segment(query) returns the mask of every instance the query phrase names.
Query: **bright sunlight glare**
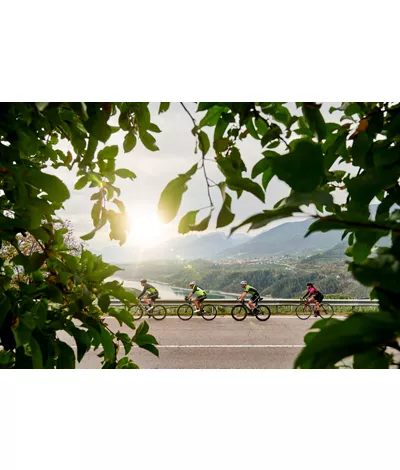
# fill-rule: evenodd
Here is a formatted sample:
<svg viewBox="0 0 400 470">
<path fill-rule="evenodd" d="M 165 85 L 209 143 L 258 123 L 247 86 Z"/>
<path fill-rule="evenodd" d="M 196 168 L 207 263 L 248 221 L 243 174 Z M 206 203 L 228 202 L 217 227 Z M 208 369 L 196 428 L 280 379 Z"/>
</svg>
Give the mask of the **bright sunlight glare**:
<svg viewBox="0 0 400 470">
<path fill-rule="evenodd" d="M 128 242 L 129 242 L 135 245 L 140 249 L 145 249 L 159 244 L 165 241 L 167 236 L 167 230 L 166 225 L 161 222 L 161 220 L 156 213 L 149 211 L 141 211 L 133 212 L 128 212 L 130 223 L 130 232 L 128 235 Z"/>
</svg>

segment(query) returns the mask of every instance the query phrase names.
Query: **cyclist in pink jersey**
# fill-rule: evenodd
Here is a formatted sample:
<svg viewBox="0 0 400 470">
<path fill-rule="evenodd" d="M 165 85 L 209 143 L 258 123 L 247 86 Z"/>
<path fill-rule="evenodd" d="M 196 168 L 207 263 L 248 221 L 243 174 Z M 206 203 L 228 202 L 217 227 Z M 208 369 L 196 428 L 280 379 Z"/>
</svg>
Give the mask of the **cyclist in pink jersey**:
<svg viewBox="0 0 400 470">
<path fill-rule="evenodd" d="M 308 282 L 307 285 L 307 293 L 301 298 L 304 299 L 309 296 L 311 302 L 315 302 L 316 308 L 315 315 L 313 316 L 318 317 L 320 313 L 320 303 L 322 303 L 324 297 L 322 293 L 317 289 L 316 289 L 312 283 Z"/>
</svg>

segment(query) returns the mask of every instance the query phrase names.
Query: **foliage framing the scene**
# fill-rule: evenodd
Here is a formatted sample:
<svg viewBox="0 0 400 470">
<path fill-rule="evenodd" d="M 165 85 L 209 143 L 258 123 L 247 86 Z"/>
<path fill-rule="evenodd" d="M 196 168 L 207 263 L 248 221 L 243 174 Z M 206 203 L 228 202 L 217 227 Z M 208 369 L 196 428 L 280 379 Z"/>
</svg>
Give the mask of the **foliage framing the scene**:
<svg viewBox="0 0 400 470">
<path fill-rule="evenodd" d="M 290 195 L 277 203 L 273 209 L 255 214 L 231 229 L 231 233 L 244 225 L 254 230 L 266 226 L 271 222 L 299 213 L 311 206 L 315 208 L 315 222 L 310 226 L 308 234 L 318 231 L 342 230 L 350 245 L 345 254 L 349 256 L 348 269 L 357 281 L 372 288 L 371 297 L 379 300 L 380 313 L 356 313 L 344 321 L 336 319 L 320 320 L 313 325 L 313 329 L 305 338 L 306 345 L 295 362 L 295 368 L 335 368 L 343 359 L 351 357 L 354 368 L 386 368 L 397 364 L 390 351 L 400 350 L 397 339 L 400 332 L 400 212 L 397 208 L 400 203 L 400 103 L 345 102 L 338 108 L 331 108 L 330 113 L 338 111 L 342 114 L 340 122 L 326 122 L 320 110 L 321 104 L 310 102 L 296 103 L 297 114 L 291 113 L 285 103 L 198 103 L 197 111 L 205 112 L 200 121 L 196 120 L 183 105 L 193 123 L 193 133 L 202 154 L 200 163 L 169 183 L 160 197 L 159 211 L 166 221 L 172 220 L 177 214 L 183 194 L 191 177 L 198 168 L 203 170 L 210 202 L 209 213 L 200 221 L 196 221 L 199 210 L 192 210 L 181 219 L 179 229 L 181 233 L 204 230 L 208 227 L 215 206 L 211 192 L 214 187 L 221 191 L 223 203 L 219 209 L 217 227 L 230 226 L 235 217 L 231 210 L 232 197 L 227 191 L 236 192 L 238 198 L 245 190 L 265 203 L 266 191 L 272 178 L 277 177 L 291 187 Z M 251 170 L 251 179 L 242 174 L 248 169 L 237 144 L 247 138 L 258 140 L 262 157 Z M 210 152 L 224 177 L 216 184 L 207 177 L 206 166 Z M 334 193 L 345 189 L 348 193 L 346 201 L 339 205 L 334 198 Z M 377 241 L 390 235 L 391 246 L 374 250 Z M 370 214 L 369 205 L 375 198 L 380 202 L 374 219 Z M 338 163 L 345 163 L 358 170 L 356 174 L 336 168 Z M 208 127 L 213 133 L 212 144 L 205 131 Z"/>
<path fill-rule="evenodd" d="M 116 145 L 107 146 L 107 142 L 113 133 L 122 129 L 125 133 L 123 148 L 125 152 L 132 150 L 138 137 L 149 150 L 157 150 L 152 132 L 158 132 L 158 128 L 150 122 L 150 114 L 146 103 L 1 103 L 0 108 L 0 235 L 1 243 L 0 274 L 0 368 L 75 368 L 76 360 L 81 361 L 90 348 L 102 347 L 100 354 L 104 368 L 137 368 L 136 364 L 127 356 L 134 344 L 158 355 L 156 339 L 148 333 L 148 324 L 144 321 L 132 335 L 109 329 L 104 314 L 114 317 L 119 324 L 136 329 L 128 307 L 137 302 L 136 296 L 116 281 L 107 281 L 119 268 L 106 263 L 86 249 L 77 251 L 68 241 L 68 229 L 62 226 L 56 214 L 70 195 L 66 186 L 54 173 L 57 168 L 77 169 L 78 179 L 75 186 L 78 190 L 88 185 L 95 190 L 91 198 L 94 202 L 91 214 L 94 228 L 83 240 L 90 240 L 100 228 L 109 223 L 110 238 L 124 243 L 129 225 L 123 202 L 119 200 L 120 190 L 115 184 L 117 177 L 135 179 L 135 174 L 131 170 L 116 167 L 116 159 L 119 149 Z M 76 351 L 65 342 L 61 333 L 69 335 L 76 341 Z M 126 308 L 116 309 L 110 306 L 111 297 L 123 302 Z M 69 142 L 72 151 L 63 151 L 59 141 Z M 112 126 L 109 122 L 111 117 L 118 114 L 119 126 Z M 117 353 L 122 345 L 125 356 L 118 358 Z"/>
<path fill-rule="evenodd" d="M 223 202 L 218 211 L 217 228 L 230 226 L 236 218 L 231 209 L 233 191 L 239 197 L 246 191 L 265 203 L 266 191 L 272 178 L 277 177 L 291 187 L 290 195 L 277 203 L 274 209 L 254 214 L 231 230 L 244 226 L 255 229 L 267 226 L 270 222 L 299 213 L 309 206 L 317 208 L 309 233 L 316 231 L 342 230 L 348 241 L 349 270 L 361 284 L 372 287 L 372 296 L 380 301 L 380 313 L 356 313 L 346 320 L 319 320 L 305 339 L 306 346 L 297 358 L 295 368 L 334 368 L 343 358 L 352 357 L 355 368 L 387 367 L 395 362 L 387 347 L 399 349 L 400 316 L 399 312 L 400 212 L 392 209 L 400 203 L 399 181 L 400 173 L 400 103 L 343 103 L 339 110 L 343 115 L 340 122 L 326 122 L 317 103 L 296 103 L 298 113 L 290 112 L 285 103 L 262 103 L 199 103 L 197 110 L 202 117 L 194 116 L 184 107 L 193 123 L 193 134 L 201 154 L 200 161 L 170 182 L 162 192 L 158 210 L 166 223 L 175 218 L 192 176 L 198 171 L 203 172 L 210 202 L 208 214 L 198 220 L 200 208 L 194 208 L 180 220 L 179 231 L 183 233 L 207 230 L 214 209 L 213 190 L 219 191 Z M 119 269 L 84 249 L 79 256 L 71 254 L 64 241 L 65 229 L 57 228 L 57 212 L 69 196 L 69 191 L 59 178 L 45 171 L 47 167 L 77 169 L 78 179 L 74 188 L 79 190 L 88 185 L 94 189 L 92 215 L 94 230 L 82 238 L 89 241 L 101 227 L 109 224 L 110 238 L 125 243 L 128 222 L 115 177 L 135 179 L 135 174 L 128 169 L 116 169 L 116 158 L 120 149 L 107 143 L 113 132 L 124 131 L 123 150 L 130 153 L 139 139 L 151 152 L 158 150 L 153 134 L 161 131 L 151 120 L 148 103 L 2 103 L 0 112 L 0 236 L 3 247 L 10 243 L 19 254 L 10 259 L 0 259 L 0 367 L 75 367 L 76 358 L 80 361 L 91 347 L 102 347 L 103 367 L 137 367 L 128 357 L 117 360 L 118 347 L 122 345 L 127 356 L 134 343 L 157 354 L 155 338 L 148 334 L 148 325 L 143 322 L 132 337 L 124 333 L 110 331 L 104 318 L 105 313 L 134 329 L 129 307 L 137 298 L 117 282 L 105 280 Z M 239 141 L 251 138 L 259 141 L 262 157 L 251 170 L 251 178 L 244 175 L 247 169 L 239 148 Z M 21 237 L 33 236 L 41 249 L 27 255 L 21 251 Z M 207 159 L 215 160 L 223 176 L 220 182 L 212 182 L 207 175 Z M 355 175 L 334 168 L 337 162 L 346 162 L 359 170 Z M 78 354 L 60 338 L 60 330 L 75 338 Z M 392 246 L 372 251 L 376 242 L 389 234 Z M 348 190 L 347 202 L 339 204 L 333 199 L 333 192 Z M 109 307 L 112 296 L 125 303 L 125 309 L 117 310 Z M 369 205 L 375 197 L 380 202 L 374 219 L 370 216 Z M 74 152 L 60 150 L 59 140 L 69 141 Z M 27 278 L 15 282 L 15 272 L 22 268 Z M 160 103 L 160 112 L 168 111 L 168 103 Z M 110 126 L 112 115 L 116 123 Z M 212 143 L 207 135 L 212 131 Z"/>
</svg>

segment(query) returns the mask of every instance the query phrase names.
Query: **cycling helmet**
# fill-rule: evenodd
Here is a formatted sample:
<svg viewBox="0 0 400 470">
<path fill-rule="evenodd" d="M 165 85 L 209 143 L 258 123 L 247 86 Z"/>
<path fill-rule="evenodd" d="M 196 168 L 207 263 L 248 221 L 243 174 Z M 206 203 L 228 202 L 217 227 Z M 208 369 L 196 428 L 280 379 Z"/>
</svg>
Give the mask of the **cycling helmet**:
<svg viewBox="0 0 400 470">
<path fill-rule="evenodd" d="M 190 286 L 194 286 L 195 284 L 194 280 L 193 282 L 192 280 L 189 285 Z"/>
<path fill-rule="evenodd" d="M 141 279 L 140 282 L 142 283 L 144 283 L 142 282 L 147 283 L 147 280 L 145 279 Z"/>
<path fill-rule="evenodd" d="M 247 285 L 247 281 L 241 281 L 241 283 L 239 284 L 243 285 Z"/>
</svg>

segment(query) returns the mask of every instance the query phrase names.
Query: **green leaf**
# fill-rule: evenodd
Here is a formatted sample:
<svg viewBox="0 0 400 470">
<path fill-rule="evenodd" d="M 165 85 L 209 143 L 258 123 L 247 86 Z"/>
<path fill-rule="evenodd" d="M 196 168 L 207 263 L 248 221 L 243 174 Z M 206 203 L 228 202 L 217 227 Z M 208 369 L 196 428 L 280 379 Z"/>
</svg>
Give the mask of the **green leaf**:
<svg viewBox="0 0 400 470">
<path fill-rule="evenodd" d="M 105 360 L 109 362 L 113 362 L 115 359 L 115 353 L 116 353 L 112 335 L 103 327 L 101 327 L 100 331 L 101 343 L 103 347 Z"/>
<path fill-rule="evenodd" d="M 89 233 L 80 237 L 82 240 L 87 241 L 92 239 L 95 235 L 97 231 L 97 229 L 92 230 L 90 233 Z"/>
<path fill-rule="evenodd" d="M 88 175 L 84 175 L 77 181 L 74 187 L 74 189 L 79 190 L 85 187 L 88 182 Z"/>
<path fill-rule="evenodd" d="M 130 125 L 129 114 L 128 112 L 121 112 L 118 122 L 121 129 L 127 131 L 130 129 Z"/>
<path fill-rule="evenodd" d="M 77 347 L 77 359 L 79 363 L 90 348 L 91 342 L 89 334 L 85 331 L 74 326 L 69 328 L 69 333 L 74 337 Z"/>
<path fill-rule="evenodd" d="M 113 317 L 117 319 L 122 327 L 122 323 L 124 323 L 128 326 L 133 329 L 135 329 L 134 319 L 132 315 L 128 310 L 124 309 L 118 309 L 112 308 L 108 310 L 108 315 Z M 136 297 L 135 295 L 135 299 L 136 301 Z"/>
<path fill-rule="evenodd" d="M 27 171 L 26 182 L 31 185 L 47 193 L 51 200 L 55 202 L 63 202 L 69 198 L 70 194 L 68 189 L 64 183 L 57 177 L 43 172 L 37 169 L 32 168 Z"/>
<path fill-rule="evenodd" d="M 241 227 L 245 225 L 250 225 L 249 230 L 256 229 L 266 226 L 270 222 L 284 218 L 289 217 L 294 213 L 299 211 L 299 206 L 288 206 L 286 205 L 278 209 L 272 210 L 266 210 L 261 213 L 252 216 L 244 221 L 239 225 L 235 227 L 231 230 L 231 234 Z"/>
<path fill-rule="evenodd" d="M 363 352 L 354 355 L 353 369 L 388 369 L 391 360 L 391 356 L 386 353 L 380 348 L 374 348 Z"/>
<path fill-rule="evenodd" d="M 94 204 L 92 208 L 91 215 L 93 222 L 94 226 L 97 227 L 99 223 L 100 219 L 100 215 L 102 210 L 102 201 L 100 200 Z"/>
<path fill-rule="evenodd" d="M 181 234 L 185 234 L 191 231 L 190 226 L 195 224 L 196 218 L 196 216 L 199 211 L 200 210 L 195 210 L 187 213 L 181 220 L 178 227 L 178 232 Z"/>
<path fill-rule="evenodd" d="M 41 102 L 36 102 L 35 104 L 38 110 L 41 112 L 49 105 L 49 103 Z"/>
<path fill-rule="evenodd" d="M 217 221 L 216 228 L 219 228 L 224 227 L 228 225 L 234 220 L 235 216 L 231 211 L 231 205 L 232 199 L 230 195 L 226 193 L 225 192 L 223 203 L 220 211 L 218 215 Z"/>
<path fill-rule="evenodd" d="M 213 145 L 215 150 L 217 153 L 221 153 L 227 150 L 231 142 L 229 138 L 221 138 L 217 140 L 215 140 Z"/>
<path fill-rule="evenodd" d="M 224 110 L 224 107 L 214 106 L 210 108 L 200 122 L 199 127 L 211 126 L 215 126 L 217 123 L 219 119 L 221 114 Z"/>
<path fill-rule="evenodd" d="M 204 157 L 207 154 L 210 147 L 210 142 L 208 136 L 204 131 L 200 131 L 198 135 L 199 139 L 199 147 Z"/>
<path fill-rule="evenodd" d="M 320 145 L 307 141 L 300 141 L 293 151 L 272 160 L 272 167 L 278 178 L 290 185 L 292 189 L 298 192 L 310 192 L 317 188 L 321 183 L 324 172 L 324 165 L 323 156 Z"/>
<path fill-rule="evenodd" d="M 197 224 L 193 225 L 190 225 L 190 230 L 193 231 L 203 231 L 207 229 L 211 218 L 211 211 L 210 214 Z"/>
<path fill-rule="evenodd" d="M 253 119 L 250 117 L 246 122 L 245 124 L 247 129 L 252 137 L 257 140 L 261 139 L 260 138 L 254 126 Z"/>
<path fill-rule="evenodd" d="M 161 194 L 158 205 L 158 212 L 160 216 L 165 223 L 168 223 L 176 217 L 181 203 L 183 194 L 188 188 L 186 183 L 190 180 L 197 170 L 197 162 L 187 173 L 179 175 L 179 176 L 168 183 Z"/>
<path fill-rule="evenodd" d="M 132 180 L 136 178 L 136 175 L 131 170 L 122 168 L 123 169 L 119 169 L 115 170 L 115 175 L 125 179 L 128 178 Z"/>
<path fill-rule="evenodd" d="M 320 106 L 313 103 L 305 103 L 302 107 L 302 111 L 305 119 L 308 125 L 313 132 L 317 134 L 319 140 L 326 138 L 326 125 L 323 117 L 319 109 Z"/>
<path fill-rule="evenodd" d="M 263 173 L 271 167 L 272 162 L 272 158 L 279 156 L 279 154 L 275 152 L 271 151 L 265 151 L 267 152 L 263 152 L 264 158 L 257 162 L 254 166 L 252 170 L 251 178 L 254 179 L 260 174 Z"/>
<path fill-rule="evenodd" d="M 98 152 L 98 159 L 105 160 L 114 159 L 118 154 L 118 145 L 114 145 L 110 146 L 107 146 Z"/>
<path fill-rule="evenodd" d="M 56 339 L 56 343 L 58 347 L 58 355 L 56 365 L 57 369 L 75 369 L 75 364 L 76 364 L 74 352 L 69 345 L 62 341 Z"/>
<path fill-rule="evenodd" d="M 164 112 L 168 111 L 169 107 L 170 107 L 170 103 L 168 102 L 161 102 L 160 104 L 158 113 L 160 114 Z"/>
<path fill-rule="evenodd" d="M 130 132 L 125 135 L 123 146 L 125 154 L 126 153 L 130 152 L 135 146 L 137 142 L 137 140 L 136 135 Z"/>
<path fill-rule="evenodd" d="M 125 352 L 125 354 L 128 354 L 131 350 L 132 349 L 131 338 L 125 333 L 118 332 L 117 331 L 116 336 L 121 342 L 124 348 Z"/>
<path fill-rule="evenodd" d="M 269 182 L 270 182 L 274 175 L 273 169 L 271 168 L 267 168 L 269 169 L 265 170 L 262 176 L 262 187 L 266 190 L 268 186 Z"/>
<path fill-rule="evenodd" d="M 320 331 L 309 342 L 299 355 L 295 362 L 295 368 L 326 368 L 335 366 L 339 361 L 355 354 L 365 353 L 374 348 L 391 340 L 396 334 L 400 333 L 400 320 L 396 317 L 389 313 L 382 311 L 380 312 L 369 312 L 357 313 L 342 321 L 337 320 L 326 324 L 320 321 L 313 325 L 313 329 L 319 327 Z"/>
<path fill-rule="evenodd" d="M 33 368 L 36 369 L 42 369 L 43 367 L 43 362 L 41 349 L 38 342 L 34 339 L 36 338 L 31 337 L 29 343 L 31 348 L 32 360 Z"/>
<path fill-rule="evenodd" d="M 139 326 L 132 340 L 134 342 L 141 348 L 146 349 L 158 356 L 158 351 L 155 347 L 151 348 L 148 346 L 158 344 L 156 338 L 153 336 L 148 334 L 149 326 L 145 320 Z"/>
<path fill-rule="evenodd" d="M 154 123 L 150 123 L 148 127 L 148 130 L 155 133 L 161 133 L 161 129 L 155 124 Z"/>
<path fill-rule="evenodd" d="M 214 106 L 215 105 L 219 104 L 215 102 L 208 102 L 210 103 L 203 102 L 198 104 L 197 112 L 205 111 Z"/>
<path fill-rule="evenodd" d="M 265 202 L 265 194 L 262 188 L 255 182 L 248 178 L 243 178 L 240 176 L 228 176 L 226 179 L 226 183 L 229 188 L 233 190 L 243 190 L 251 193 L 263 202 Z"/>
<path fill-rule="evenodd" d="M 153 151 L 158 151 L 159 149 L 155 143 L 156 141 L 154 137 L 149 133 L 147 131 L 143 132 L 140 132 L 139 136 L 143 144 L 148 150 Z"/>
<path fill-rule="evenodd" d="M 139 369 L 139 367 L 135 364 L 127 357 L 123 357 L 118 361 L 116 369 Z"/>
<path fill-rule="evenodd" d="M 359 166 L 364 168 L 366 164 L 365 159 L 367 153 L 371 145 L 368 136 L 365 132 L 360 132 L 357 136 L 354 141 L 351 150 L 354 165 Z"/>
<path fill-rule="evenodd" d="M 344 112 L 346 116 L 351 116 L 355 114 L 363 115 L 361 114 L 363 114 L 361 109 L 359 105 L 356 103 L 350 103 L 346 108 Z"/>
<path fill-rule="evenodd" d="M 102 311 L 106 313 L 107 312 L 110 305 L 110 298 L 108 294 L 101 294 L 98 299 L 98 304 Z"/>
</svg>

